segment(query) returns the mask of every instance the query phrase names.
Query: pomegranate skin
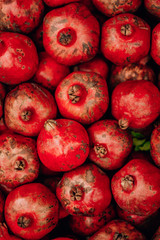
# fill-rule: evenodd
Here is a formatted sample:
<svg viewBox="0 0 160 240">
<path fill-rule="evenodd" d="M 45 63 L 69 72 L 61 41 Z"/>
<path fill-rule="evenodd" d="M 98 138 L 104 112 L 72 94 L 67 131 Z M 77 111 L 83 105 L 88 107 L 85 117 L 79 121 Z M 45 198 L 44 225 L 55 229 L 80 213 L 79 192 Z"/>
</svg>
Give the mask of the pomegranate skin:
<svg viewBox="0 0 160 240">
<path fill-rule="evenodd" d="M 117 172 L 113 176 L 111 182 L 111 187 L 113 196 L 115 200 L 119 207 L 126 211 L 131 212 L 129 213 L 144 216 L 148 216 L 152 214 L 157 211 L 160 205 L 160 187 L 159 183 L 160 177 L 160 170 L 156 166 L 145 160 L 139 159 L 133 159 L 130 161 Z"/>
<path fill-rule="evenodd" d="M 110 60 L 113 63 L 117 65 L 126 65 L 130 63 L 134 63 L 138 61 L 144 57 L 149 53 L 150 45 L 150 26 L 141 18 L 135 15 L 128 13 L 120 14 L 109 19 L 103 24 L 102 29 L 101 46 L 101 50 L 106 59 Z"/>
<path fill-rule="evenodd" d="M 8 93 L 5 99 L 4 108 L 5 123 L 7 127 L 17 133 L 21 134 L 25 136 L 37 136 L 39 133 L 45 121 L 49 118 L 55 118 L 57 115 L 57 106 L 55 102 L 54 98 L 50 92 L 36 83 L 23 83 L 18 85 Z"/>
<path fill-rule="evenodd" d="M 89 159 L 105 170 L 112 170 L 120 168 L 125 162 L 126 159 L 130 153 L 132 149 L 133 143 L 131 134 L 128 131 L 120 129 L 120 128 L 117 121 L 115 120 L 111 120 L 105 119 L 92 124 L 87 130 L 88 132 L 90 142 L 90 146 Z"/>
<path fill-rule="evenodd" d="M 58 210 L 59 208 L 58 201 L 54 193 L 51 192 L 47 187 L 42 184 L 38 183 L 30 183 L 18 187 L 11 191 L 8 195 L 5 202 L 5 210 L 4 208 L 6 222 L 11 231 L 17 236 L 27 239 L 40 239 L 53 230 L 56 226 L 58 222 Z"/>
<path fill-rule="evenodd" d="M 136 0 L 118 1 L 118 2 L 115 0 L 104 1 L 102 0 L 92 0 L 97 9 L 107 16 L 110 17 L 112 17 L 118 14 L 122 13 L 131 12 L 135 12 L 140 6 L 142 2 L 142 0 Z"/>
<path fill-rule="evenodd" d="M 160 94 L 159 90 L 152 82 L 144 80 L 128 80 L 130 81 L 123 82 L 117 85 L 115 89 L 113 90 L 111 98 L 111 108 L 112 114 L 119 122 L 120 127 L 123 129 L 127 129 L 128 127 L 136 129 L 141 129 L 146 127 L 149 125 L 159 116 L 160 112 L 159 101 L 160 103 Z"/>
<path fill-rule="evenodd" d="M 146 80 L 155 83 L 156 79 L 155 73 L 154 72 L 152 68 L 146 65 L 141 64 L 137 63 L 131 63 L 133 64 L 129 64 L 126 66 L 119 66 L 113 65 L 112 67 L 111 74 L 109 82 L 112 90 L 113 89 L 119 84 L 119 83 L 130 80 Z"/>
<path fill-rule="evenodd" d="M 156 126 L 153 130 L 151 135 L 150 142 L 150 152 L 152 159 L 156 165 L 160 168 L 160 149 L 159 151 L 160 147 L 160 126 Z"/>
<path fill-rule="evenodd" d="M 51 90 L 51 91 L 55 90 L 55 89 L 61 80 L 67 76 L 70 72 L 69 67 L 58 63 L 49 55 L 45 52 L 41 52 L 39 55 L 40 59 L 38 68 L 35 74 L 34 81 L 37 83 L 41 84 L 42 86 L 47 88 Z"/>
<path fill-rule="evenodd" d="M 110 221 L 116 217 L 116 213 L 113 205 L 111 203 L 103 212 L 96 216 L 77 216 L 73 215 L 69 217 L 69 225 L 73 232 L 81 236 L 88 236 L 93 234 Z"/>
<path fill-rule="evenodd" d="M 36 146 L 36 141 L 33 139 L 19 135 L 14 133 L 10 133 L 7 131 L 0 135 L 0 173 L 1 171 L 0 178 L 0 184 L 4 185 L 8 188 L 14 188 L 25 183 L 34 181 L 38 176 L 39 172 L 39 161 Z"/>
<path fill-rule="evenodd" d="M 95 18 L 84 4 L 76 3 L 71 3 L 60 8 L 54 9 L 45 15 L 43 22 L 43 44 L 46 51 L 58 62 L 62 64 L 71 66 L 77 64 L 91 60 L 98 52 L 100 31 L 100 27 L 98 22 L 96 18 Z"/>
<path fill-rule="evenodd" d="M 143 236 L 141 232 L 140 232 L 133 226 L 129 223 L 125 221 L 117 219 L 113 220 L 108 223 L 92 236 L 88 239 L 91 240 L 117 240 L 121 239 L 138 240 L 146 240 L 145 236 Z"/>
<path fill-rule="evenodd" d="M 95 164 L 87 163 L 72 170 L 68 172 L 65 172 L 63 176 L 57 186 L 56 190 L 56 194 L 64 209 L 66 209 L 69 214 L 74 215 L 95 216 L 99 214 L 106 209 L 109 205 L 112 197 L 110 189 L 110 181 L 108 176 L 99 168 Z"/>
<path fill-rule="evenodd" d="M 78 0 L 44 0 L 45 4 L 47 4 L 49 6 L 54 8 L 57 7 L 68 4 L 74 2 L 78 2 Z"/>
<path fill-rule="evenodd" d="M 160 23 L 159 23 L 153 28 L 152 32 L 151 43 L 151 50 L 150 52 L 151 56 L 155 62 L 156 64 L 160 65 L 160 49 L 159 45 L 160 37 Z"/>
<path fill-rule="evenodd" d="M 9 32 L 0 32 L 0 64 L 1 68 L 0 75 L 0 80 L 1 82 L 9 85 L 13 85 L 21 83 L 25 81 L 27 81 L 31 78 L 32 78 L 36 71 L 38 66 L 38 56 L 37 52 L 36 47 L 31 39 L 27 36 L 22 34 Z"/>
<path fill-rule="evenodd" d="M 100 119 L 108 109 L 109 100 L 108 91 L 108 87 L 105 79 L 102 78 L 99 74 L 91 72 L 84 72 L 78 71 L 70 74 L 59 83 L 56 89 L 55 93 L 55 97 L 58 108 L 60 112 L 63 117 L 75 120 L 83 124 L 90 124 Z"/>
<path fill-rule="evenodd" d="M 160 1 L 158 0 L 144 0 L 144 5 L 148 12 L 149 12 L 153 15 L 159 18 L 160 18 Z"/>
<path fill-rule="evenodd" d="M 43 14 L 44 8 L 43 1 L 41 0 L 35 1 L 37 0 L 20 1 L 22 0 L 13 0 L 5 1 L 7 0 L 2 0 L 0 3 L 1 15 L 0 26 L 0 30 L 3 31 L 10 31 L 24 33 L 26 34 L 30 32 L 37 27 L 40 21 Z"/>
<path fill-rule="evenodd" d="M 89 140 L 87 132 L 83 126 L 79 123 L 73 120 L 67 119 L 55 119 L 57 120 L 48 119 L 45 123 L 40 132 L 37 139 L 37 148 L 39 157 L 42 163 L 48 168 L 53 171 L 69 171 L 83 164 L 87 158 L 89 151 Z"/>
<path fill-rule="evenodd" d="M 11 235 L 8 233 L 8 229 L 6 224 L 4 222 L 2 223 L 1 221 L 0 226 L 0 239 L 3 240 L 22 240 L 22 239 L 13 235 Z"/>
</svg>

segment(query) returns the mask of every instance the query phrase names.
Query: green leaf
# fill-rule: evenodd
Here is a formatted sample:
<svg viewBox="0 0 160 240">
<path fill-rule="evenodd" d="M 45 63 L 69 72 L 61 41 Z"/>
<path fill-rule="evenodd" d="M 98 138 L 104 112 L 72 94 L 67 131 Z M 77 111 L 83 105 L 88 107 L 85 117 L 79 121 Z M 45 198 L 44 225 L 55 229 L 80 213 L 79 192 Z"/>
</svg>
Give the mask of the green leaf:
<svg viewBox="0 0 160 240">
<path fill-rule="evenodd" d="M 142 151 L 149 151 L 150 149 L 150 141 L 146 141 L 142 146 L 139 146 L 139 149 Z"/>
<path fill-rule="evenodd" d="M 138 132 L 132 131 L 131 130 L 131 135 L 136 138 L 141 139 L 146 137 L 142 134 Z"/>
<path fill-rule="evenodd" d="M 147 139 L 141 139 L 133 138 L 133 145 L 136 146 L 140 146 L 144 144 L 146 140 Z"/>
</svg>

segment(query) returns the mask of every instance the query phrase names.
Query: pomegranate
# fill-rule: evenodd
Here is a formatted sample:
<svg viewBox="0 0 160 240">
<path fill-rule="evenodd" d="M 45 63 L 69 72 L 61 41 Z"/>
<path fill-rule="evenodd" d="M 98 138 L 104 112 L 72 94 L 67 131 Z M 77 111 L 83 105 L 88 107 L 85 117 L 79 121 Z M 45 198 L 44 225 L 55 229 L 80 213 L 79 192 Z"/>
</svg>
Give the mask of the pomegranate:
<svg viewBox="0 0 160 240">
<path fill-rule="evenodd" d="M 96 73 L 92 72 L 86 72 L 78 71 L 71 73 L 59 83 L 56 89 L 55 93 L 55 97 L 58 108 L 60 112 L 63 117 L 73 119 L 83 124 L 90 124 L 100 119 L 104 114 L 107 111 L 109 102 L 108 89 L 107 85 L 106 80 Z"/>
<path fill-rule="evenodd" d="M 149 162 L 145 160 L 139 159 L 133 159 L 130 161 L 117 172 L 113 175 L 111 183 L 112 193 L 115 200 L 119 207 L 126 211 L 130 212 L 132 214 L 143 216 L 147 216 L 157 211 L 160 206 L 160 187 L 159 183 L 160 177 L 160 170 L 155 166 Z"/>
<path fill-rule="evenodd" d="M 2 224 L 0 221 L 0 239 L 3 240 L 22 240 L 22 239 L 13 235 L 10 235 L 8 231 L 7 225 L 3 222 Z"/>
<path fill-rule="evenodd" d="M 36 47 L 33 42 L 28 36 L 17 33 L 7 32 L 0 32 L 0 70 L 1 68 L 0 75 L 0 81 L 3 83 L 11 85 L 22 83 L 22 82 L 27 81 L 31 78 L 32 78 L 36 71 L 38 66 L 38 56 L 37 52 Z"/>
<path fill-rule="evenodd" d="M 90 146 L 89 159 L 98 165 L 102 168 L 106 170 L 111 170 L 120 168 L 124 163 L 126 159 L 130 153 L 132 149 L 133 143 L 131 134 L 127 131 L 120 128 L 117 121 L 116 120 L 112 120 L 104 119 L 106 120 L 101 120 L 94 123 L 87 129 L 89 136 L 90 142 Z"/>
<path fill-rule="evenodd" d="M 109 205 L 111 201 L 110 181 L 108 176 L 99 168 L 95 164 L 89 163 L 85 163 L 87 164 L 82 165 L 68 172 L 65 172 L 63 176 L 57 186 L 56 194 L 64 209 L 66 209 L 69 214 L 74 215 L 96 216 L 106 209 Z"/>
<path fill-rule="evenodd" d="M 156 63 L 156 64 L 160 65 L 160 49 L 159 45 L 160 37 L 160 23 L 159 23 L 153 28 L 152 32 L 151 43 L 151 48 L 150 52 L 151 56 Z"/>
<path fill-rule="evenodd" d="M 111 89 L 115 88 L 119 83 L 130 80 L 146 80 L 150 81 L 154 83 L 156 82 L 156 76 L 152 68 L 147 65 L 143 65 L 138 63 L 131 63 L 133 64 L 129 64 L 126 66 L 119 66 L 113 65 L 112 67 L 110 79 L 110 83 Z"/>
<path fill-rule="evenodd" d="M 39 157 L 42 162 L 45 166 L 53 171 L 68 171 L 77 167 L 84 163 L 88 155 L 89 151 L 89 140 L 88 135 L 84 127 L 79 123 L 73 120 L 67 119 L 55 119 L 57 120 L 48 119 L 44 124 L 38 136 L 37 141 L 37 148 Z M 45 143 L 44 141 L 45 138 Z"/>
<path fill-rule="evenodd" d="M 97 20 L 91 13 L 85 5 L 80 3 L 71 3 L 59 8 L 54 9 L 46 14 L 43 21 L 43 44 L 46 51 L 58 62 L 65 65 L 73 65 L 90 60 L 97 54 L 99 45 L 100 28 L 99 24 Z"/>
<path fill-rule="evenodd" d="M 143 80 L 128 80 L 130 81 L 123 82 L 117 85 L 113 92 L 111 98 L 111 102 L 112 114 L 118 121 L 121 129 L 127 129 L 128 127 L 136 129 L 139 129 L 147 127 L 149 125 L 159 116 L 160 112 L 159 101 L 160 103 L 160 94 L 159 90 L 152 82 Z"/>
<path fill-rule="evenodd" d="M 50 92 L 36 83 L 23 83 L 18 85 L 8 93 L 5 99 L 4 107 L 5 123 L 8 128 L 16 132 L 26 136 L 37 136 L 39 133 L 45 121 L 49 118 L 55 118 L 57 115 L 57 107 L 54 98 Z"/>
<path fill-rule="evenodd" d="M 158 19 L 160 18 L 160 1 L 158 0 L 144 0 L 144 6 L 148 12 L 149 12 L 153 15 L 159 18 Z"/>
<path fill-rule="evenodd" d="M 8 131 L 0 135 L 0 184 L 2 184 L 9 188 L 14 188 L 25 183 L 34 181 L 38 176 L 39 172 L 39 161 L 36 146 L 36 141 L 33 139 L 13 133 L 9 133 Z"/>
<path fill-rule="evenodd" d="M 109 0 L 105 1 L 101 0 L 92 0 L 97 9 L 107 16 L 110 17 L 114 16 L 121 13 L 131 12 L 135 12 L 140 6 L 142 2 L 142 0 L 126 0 L 128 1 L 120 0 L 121 1 L 113 0 Z"/>
<path fill-rule="evenodd" d="M 150 27 L 147 22 L 146 22 L 141 18 L 135 15 L 128 13 L 119 14 L 118 15 L 108 19 L 103 25 L 102 28 L 101 46 L 101 50 L 104 56 L 109 60 L 115 64 L 120 65 L 125 65 L 139 61 L 140 59 L 144 57 L 149 53 L 150 45 Z"/>
<path fill-rule="evenodd" d="M 75 233 L 82 236 L 86 236 L 91 235 L 97 231 L 106 224 L 110 221 L 115 218 L 116 214 L 115 210 L 112 204 L 110 204 L 103 212 L 96 216 L 79 216 L 73 215 L 69 217 L 69 223 L 70 227 L 74 233 Z"/>
<path fill-rule="evenodd" d="M 58 201 L 54 193 L 51 192 L 47 187 L 42 184 L 38 183 L 28 183 L 30 184 L 25 184 L 16 188 L 9 193 L 6 199 L 5 204 L 5 219 L 7 224 L 10 229 L 16 236 L 21 237 L 27 239 L 39 239 L 43 237 L 48 233 L 52 231 L 56 226 L 58 222 L 58 210 L 59 208 Z"/>
<path fill-rule="evenodd" d="M 66 66 L 58 63 L 49 55 L 45 52 L 42 52 L 38 55 L 40 55 L 40 60 L 38 68 L 35 74 L 35 76 L 34 81 L 51 90 L 52 92 L 57 87 L 58 83 L 70 73 L 69 67 Z"/>
<path fill-rule="evenodd" d="M 87 62 L 83 63 L 80 64 L 74 67 L 74 71 L 79 71 L 90 72 L 94 72 L 99 74 L 105 79 L 107 79 L 109 70 L 108 64 L 106 62 L 102 57 L 98 56 L 95 57 L 91 60 Z"/>
<path fill-rule="evenodd" d="M 3 31 L 7 31 L 20 32 L 25 33 L 25 34 L 30 32 L 38 26 L 42 17 L 44 9 L 43 1 L 41 0 L 36 1 L 36 0 L 23 1 L 19 0 L 1 0 L 0 3 L 1 14 L 0 25 L 0 30 Z"/>
<path fill-rule="evenodd" d="M 160 125 L 156 126 L 152 132 L 150 142 L 151 146 L 150 151 L 151 156 L 155 164 L 159 167 L 160 167 L 160 150 L 159 152 L 160 146 Z"/>
<path fill-rule="evenodd" d="M 145 236 L 134 227 L 134 226 L 127 222 L 122 220 L 116 219 L 117 220 L 113 220 L 108 223 L 92 236 L 88 239 L 91 240 L 112 240 L 123 240 L 127 239 L 132 240 L 146 240 Z"/>
</svg>

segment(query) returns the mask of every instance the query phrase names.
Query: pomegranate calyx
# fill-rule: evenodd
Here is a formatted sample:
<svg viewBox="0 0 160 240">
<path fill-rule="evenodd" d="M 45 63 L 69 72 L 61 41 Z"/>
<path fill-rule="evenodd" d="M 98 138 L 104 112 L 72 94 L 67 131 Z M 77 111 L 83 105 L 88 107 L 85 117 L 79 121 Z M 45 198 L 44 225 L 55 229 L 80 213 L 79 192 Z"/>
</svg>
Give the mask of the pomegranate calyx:
<svg viewBox="0 0 160 240">
<path fill-rule="evenodd" d="M 79 85 L 74 85 L 70 87 L 68 91 L 69 98 L 73 104 L 74 104 L 78 102 L 79 102 L 80 98 L 82 94 L 82 87 Z"/>
<path fill-rule="evenodd" d="M 29 110 L 24 110 L 21 114 L 21 119 L 26 122 L 30 120 L 31 118 L 32 112 Z"/>
<path fill-rule="evenodd" d="M 15 162 L 15 170 L 20 170 L 20 171 L 24 170 L 26 165 L 24 160 L 22 159 L 18 160 Z"/>
<path fill-rule="evenodd" d="M 126 175 L 123 179 L 122 177 L 121 183 L 122 189 L 125 191 L 132 191 L 132 190 L 134 186 L 134 180 L 133 176 L 129 175 Z"/>
<path fill-rule="evenodd" d="M 107 151 L 105 147 L 101 145 L 97 144 L 99 145 L 96 145 L 94 146 L 94 150 L 97 156 L 97 157 L 102 158 L 107 154 Z"/>
<path fill-rule="evenodd" d="M 129 126 L 129 119 L 126 117 L 121 117 L 123 118 L 119 119 L 118 123 L 120 128 L 123 130 L 126 130 Z"/>
<path fill-rule="evenodd" d="M 80 201 L 82 199 L 83 193 L 83 189 L 79 186 L 73 186 L 70 192 L 71 200 L 74 201 Z"/>
<path fill-rule="evenodd" d="M 29 226 L 31 222 L 31 219 L 25 216 L 20 216 L 18 219 L 17 223 L 19 227 L 24 228 L 30 227 Z"/>
<path fill-rule="evenodd" d="M 122 233 L 120 233 L 116 232 L 114 235 L 113 240 L 125 240 L 129 237 L 128 236 Z"/>
<path fill-rule="evenodd" d="M 133 32 L 132 26 L 130 24 L 126 24 L 121 26 L 121 31 L 122 35 L 126 36 L 130 36 Z"/>
</svg>

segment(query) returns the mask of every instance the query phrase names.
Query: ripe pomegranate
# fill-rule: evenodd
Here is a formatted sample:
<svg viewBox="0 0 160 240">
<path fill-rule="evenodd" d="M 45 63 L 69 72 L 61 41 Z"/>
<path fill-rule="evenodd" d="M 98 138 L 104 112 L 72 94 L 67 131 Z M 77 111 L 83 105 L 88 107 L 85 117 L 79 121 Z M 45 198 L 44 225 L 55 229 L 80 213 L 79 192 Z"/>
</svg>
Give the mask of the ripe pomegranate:
<svg viewBox="0 0 160 240">
<path fill-rule="evenodd" d="M 3 240 L 22 240 L 22 239 L 13 235 L 10 235 L 8 231 L 7 225 L 3 222 L 4 223 L 0 222 L 0 239 Z"/>
<path fill-rule="evenodd" d="M 145 65 L 137 63 L 131 63 L 133 64 L 129 64 L 126 66 L 119 66 L 113 65 L 112 67 L 110 79 L 110 83 L 111 89 L 114 89 L 119 83 L 130 80 L 146 80 L 150 81 L 154 83 L 156 82 L 156 76 L 152 68 L 147 65 Z"/>
<path fill-rule="evenodd" d="M 49 55 L 45 52 L 40 52 L 39 57 L 40 55 L 40 60 L 38 68 L 35 74 L 34 81 L 51 90 L 52 92 L 57 87 L 58 83 L 70 73 L 69 67 L 58 63 Z"/>
<path fill-rule="evenodd" d="M 77 71 L 70 74 L 59 83 L 56 89 L 55 93 L 55 97 L 58 108 L 60 112 L 63 117 L 73 119 L 83 124 L 90 124 L 100 119 L 104 114 L 107 111 L 109 102 L 108 89 L 107 85 L 106 80 L 96 73 L 92 72 L 87 72 Z"/>
<path fill-rule="evenodd" d="M 113 196 L 115 200 L 119 207 L 126 211 L 130 212 L 130 213 L 142 216 L 147 216 L 157 211 L 160 206 L 160 187 L 159 183 L 160 179 L 160 170 L 155 166 L 149 162 L 145 160 L 139 159 L 133 159 L 130 161 L 117 172 L 113 175 L 111 183 L 111 187 Z"/>
<path fill-rule="evenodd" d="M 159 104 L 160 100 L 160 93 L 158 89 L 152 82 L 143 80 L 128 80 L 130 81 L 123 82 L 117 85 L 112 94 L 111 99 L 111 107 L 112 115 L 118 120 L 119 124 L 122 129 L 127 129 L 128 127 L 136 129 L 139 129 L 147 127 L 149 125 L 159 116 L 160 112 L 160 108 Z"/>
<path fill-rule="evenodd" d="M 153 28 L 152 32 L 151 43 L 151 48 L 150 52 L 151 56 L 156 63 L 156 64 L 160 65 L 160 49 L 159 45 L 160 37 L 160 23 L 159 23 Z"/>
<path fill-rule="evenodd" d="M 96 216 L 81 216 L 71 215 L 69 218 L 69 225 L 73 232 L 81 236 L 86 236 L 91 235 L 93 234 L 110 221 L 116 217 L 116 213 L 114 208 L 112 204 L 110 204 L 103 212 Z"/>
<path fill-rule="evenodd" d="M 54 193 L 51 192 L 47 187 L 42 184 L 38 183 L 28 183 L 30 184 L 25 184 L 16 188 L 9 193 L 6 199 L 5 204 L 5 219 L 7 224 L 10 229 L 16 236 L 21 237 L 27 239 L 39 239 L 43 237 L 48 233 L 52 231 L 56 226 L 58 222 L 58 210 L 59 208 L 58 201 Z"/>
<path fill-rule="evenodd" d="M 159 226 L 154 235 L 152 239 L 153 240 L 160 240 L 160 226 Z"/>
<path fill-rule="evenodd" d="M 14 188 L 25 183 L 34 181 L 38 176 L 39 172 L 39 161 L 36 146 L 36 141 L 33 139 L 13 133 L 9 133 L 8 131 L 0 135 L 0 184 L 4 185 L 9 188 Z"/>
<path fill-rule="evenodd" d="M 88 239 L 91 240 L 109 240 L 113 239 L 114 240 L 123 240 L 127 239 L 132 240 L 146 240 L 145 236 L 134 227 L 134 226 L 127 222 L 122 220 L 116 219 L 117 220 L 113 220 L 108 223 L 97 232 Z"/>
<path fill-rule="evenodd" d="M 160 18 L 160 1 L 158 0 L 144 0 L 144 6 L 148 12 L 149 12 L 153 15 L 159 18 Z"/>
<path fill-rule="evenodd" d="M 37 0 L 29 0 L 25 1 L 15 0 L 1 0 L 0 3 L 1 14 L 0 25 L 0 30 L 3 31 L 7 31 L 20 32 L 25 33 L 25 34 L 30 32 L 38 26 L 42 17 L 44 9 L 43 1 L 41 0 L 35 1 Z"/>
<path fill-rule="evenodd" d="M 127 131 L 120 128 L 117 121 L 115 120 L 111 120 L 106 119 L 95 122 L 87 129 L 89 135 L 90 145 L 89 159 L 98 165 L 102 168 L 106 170 L 111 170 L 120 168 L 124 163 L 126 159 L 130 153 L 132 149 L 133 143 L 131 134 Z"/>
<path fill-rule="evenodd" d="M 95 164 L 87 163 L 74 169 L 68 172 L 65 172 L 63 176 L 57 186 L 56 194 L 63 207 L 66 209 L 69 214 L 74 215 L 96 216 L 106 209 L 109 205 L 111 201 L 110 181 L 108 176 L 99 168 Z"/>
<path fill-rule="evenodd" d="M 49 118 L 55 118 L 57 114 L 57 107 L 54 98 L 50 92 L 36 83 L 23 83 L 18 85 L 8 93 L 5 99 L 4 107 L 5 123 L 8 128 L 16 132 L 26 136 L 37 136 L 39 133 L 45 121 Z"/>
<path fill-rule="evenodd" d="M 38 66 L 38 56 L 37 52 L 36 47 L 33 42 L 28 36 L 17 33 L 7 32 L 0 32 L 0 70 L 1 68 L 0 75 L 0 81 L 3 83 L 11 85 L 22 83 L 22 82 L 27 81 L 31 78 L 32 78 L 36 71 Z"/>
<path fill-rule="evenodd" d="M 160 146 L 160 125 L 157 125 L 152 132 L 150 140 L 150 153 L 153 160 L 155 164 L 159 167 L 160 167 L 160 150 L 159 152 Z"/>
<path fill-rule="evenodd" d="M 43 21 L 43 44 L 46 51 L 58 62 L 65 65 L 73 65 L 90 60 L 97 54 L 99 45 L 100 28 L 99 24 L 97 20 L 91 13 L 85 5 L 80 3 L 71 3 L 60 8 L 56 8 L 46 14 Z"/>
<path fill-rule="evenodd" d="M 48 119 L 44 124 L 44 126 L 42 127 L 37 139 L 37 148 L 39 157 L 41 161 L 45 166 L 53 171 L 68 171 L 77 167 L 84 163 L 87 158 L 89 151 L 89 140 L 88 135 L 84 127 L 79 123 L 73 120 L 67 119 L 55 119 L 57 120 Z"/>
<path fill-rule="evenodd" d="M 102 0 L 92 0 L 97 9 L 107 16 L 110 17 L 114 16 L 121 13 L 131 12 L 135 12 L 140 6 L 142 2 L 142 0 L 126 0 L 128 1 L 120 0 L 121 1 L 113 0 L 104 1 Z"/>
<path fill-rule="evenodd" d="M 102 28 L 101 46 L 101 50 L 104 56 L 109 60 L 115 64 L 120 65 L 125 65 L 139 61 L 140 59 L 144 57 L 149 53 L 150 45 L 150 27 L 147 22 L 146 22 L 141 18 L 135 15 L 128 13 L 119 14 L 118 15 L 108 19 L 103 25 Z"/>
<path fill-rule="evenodd" d="M 108 64 L 106 62 L 102 57 L 98 56 L 95 57 L 91 60 L 87 62 L 83 63 L 80 64 L 74 67 L 74 71 L 78 71 L 93 72 L 100 74 L 104 79 L 107 79 L 109 70 Z"/>
</svg>

